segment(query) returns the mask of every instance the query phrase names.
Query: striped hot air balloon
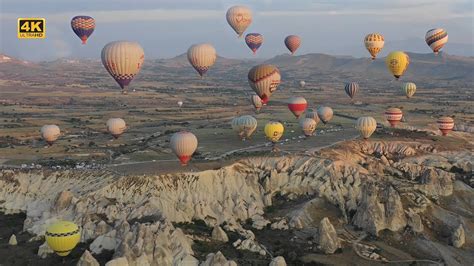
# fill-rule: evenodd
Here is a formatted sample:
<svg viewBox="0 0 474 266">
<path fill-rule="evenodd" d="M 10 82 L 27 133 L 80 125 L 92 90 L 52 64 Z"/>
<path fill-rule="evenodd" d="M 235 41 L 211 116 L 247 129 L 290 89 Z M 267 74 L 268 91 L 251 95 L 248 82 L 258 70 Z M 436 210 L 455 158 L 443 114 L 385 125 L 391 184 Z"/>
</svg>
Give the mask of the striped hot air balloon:
<svg viewBox="0 0 474 266">
<path fill-rule="evenodd" d="M 431 29 L 426 33 L 425 38 L 426 43 L 428 44 L 435 54 L 439 54 L 438 53 L 448 41 L 448 35 L 446 31 L 444 29 L 440 28 L 434 28 L 436 29 Z"/>
<path fill-rule="evenodd" d="M 234 30 L 238 35 L 240 38 L 242 35 L 248 27 L 252 22 L 252 14 L 251 10 L 247 7 L 243 6 L 231 6 L 233 7 L 229 8 L 226 14 L 226 18 L 228 23 Z"/>
<path fill-rule="evenodd" d="M 393 75 L 397 80 L 404 74 L 408 67 L 410 62 L 409 56 L 404 52 L 400 51 L 394 51 L 389 54 L 386 58 L 385 62 L 388 69 Z"/>
<path fill-rule="evenodd" d="M 214 65 L 217 57 L 216 51 L 211 44 L 203 43 L 205 44 L 197 44 L 193 45 L 189 48 L 187 52 L 187 56 L 188 60 L 201 77 L 208 71 L 210 67 Z"/>
<path fill-rule="evenodd" d="M 116 139 L 120 137 L 124 132 L 126 129 L 126 124 L 124 120 L 120 118 L 110 118 L 106 123 L 107 131 Z"/>
<path fill-rule="evenodd" d="M 309 118 L 314 120 L 316 123 L 317 124 L 319 123 L 320 119 L 316 110 L 311 109 L 307 109 L 306 113 L 305 114 L 305 118 Z"/>
<path fill-rule="evenodd" d="M 126 94 L 128 86 L 134 78 L 139 73 L 144 61 L 144 52 L 141 46 L 137 42 L 121 41 L 114 41 L 104 46 L 101 53 L 102 63 L 111 76 L 115 79 L 122 89 L 122 93 Z"/>
<path fill-rule="evenodd" d="M 246 35 L 245 40 L 245 41 L 247 45 L 253 52 L 253 54 L 256 54 L 256 52 L 262 44 L 263 42 L 263 35 L 262 35 L 258 33 L 250 33 Z"/>
<path fill-rule="evenodd" d="M 454 122 L 453 118 L 446 116 L 442 116 L 444 117 L 440 117 L 437 121 L 437 124 L 439 129 L 442 133 L 443 136 L 446 136 L 454 127 Z"/>
<path fill-rule="evenodd" d="M 403 115 L 402 111 L 398 108 L 388 108 L 385 112 L 385 117 L 392 127 L 395 127 L 401 120 L 403 116 Z"/>
<path fill-rule="evenodd" d="M 318 123 L 314 120 L 310 118 L 302 118 L 299 123 L 301 127 L 303 132 L 304 132 L 305 136 L 312 136 L 312 135 L 316 128 L 317 124 Z"/>
<path fill-rule="evenodd" d="M 277 88 L 281 81 L 281 76 L 278 68 L 273 65 L 262 64 L 253 67 L 248 74 L 248 80 L 251 87 L 255 92 L 261 99 L 263 104 L 266 104 L 272 94 Z"/>
<path fill-rule="evenodd" d="M 405 94 L 407 98 L 410 98 L 415 94 L 416 90 L 416 84 L 412 82 L 409 82 L 402 84 L 402 90 Z"/>
<path fill-rule="evenodd" d="M 196 150 L 198 145 L 198 141 L 196 137 L 193 133 L 185 131 L 181 131 L 173 134 L 170 141 L 171 148 L 175 154 L 176 154 L 180 161 L 183 166 L 187 165 Z"/>
<path fill-rule="evenodd" d="M 95 19 L 89 16 L 84 16 L 80 15 L 82 16 L 76 16 L 71 19 L 71 25 L 72 29 L 77 36 L 82 40 L 82 44 L 86 44 L 87 41 L 93 32 L 95 28 Z"/>
<path fill-rule="evenodd" d="M 284 132 L 284 126 L 280 122 L 270 121 L 265 126 L 264 131 L 265 135 L 271 142 L 276 143 L 282 136 Z"/>
<path fill-rule="evenodd" d="M 375 132 L 377 125 L 377 123 L 375 119 L 371 117 L 360 117 L 356 122 L 356 127 L 359 131 L 361 136 L 365 139 L 367 139 Z"/>
<path fill-rule="evenodd" d="M 237 117 L 233 119 L 232 118 L 231 125 L 233 130 L 238 134 L 242 141 L 243 140 L 248 139 L 253 133 L 256 130 L 257 126 L 257 120 L 252 116 L 248 115 L 244 115 L 244 116 Z"/>
<path fill-rule="evenodd" d="M 357 92 L 358 92 L 359 88 L 359 84 L 355 82 L 345 83 L 345 91 L 348 96 L 349 96 L 352 100 Z"/>
<path fill-rule="evenodd" d="M 317 113 L 321 121 L 325 124 L 329 122 L 332 118 L 333 116 L 333 112 L 332 108 L 324 106 L 322 106 L 317 109 Z"/>
<path fill-rule="evenodd" d="M 299 118 L 300 117 L 302 113 L 304 113 L 307 107 L 307 101 L 302 97 L 291 97 L 288 101 L 288 107 L 290 111 L 294 114 L 296 118 Z"/>
<path fill-rule="evenodd" d="M 56 125 L 44 125 L 41 129 L 41 135 L 43 139 L 47 142 L 47 144 L 51 146 L 59 137 L 60 135 L 60 128 Z"/>
<path fill-rule="evenodd" d="M 45 235 L 46 241 L 49 247 L 60 256 L 67 256 L 76 246 L 79 242 L 81 237 L 80 230 L 79 226 L 72 222 L 68 221 L 60 221 L 53 224 L 46 229 Z"/>
<path fill-rule="evenodd" d="M 369 33 L 364 39 L 364 43 L 366 48 L 372 56 L 372 60 L 375 60 L 377 54 L 381 51 L 384 46 L 384 36 L 378 33 Z"/>
<path fill-rule="evenodd" d="M 255 94 L 251 96 L 251 101 L 253 105 L 254 106 L 257 113 L 258 113 L 263 106 L 263 104 L 261 98 L 257 95 Z"/>
<path fill-rule="evenodd" d="M 284 41 L 285 45 L 291 53 L 293 55 L 300 46 L 301 44 L 301 38 L 298 36 L 294 35 L 290 35 L 286 37 Z"/>
</svg>

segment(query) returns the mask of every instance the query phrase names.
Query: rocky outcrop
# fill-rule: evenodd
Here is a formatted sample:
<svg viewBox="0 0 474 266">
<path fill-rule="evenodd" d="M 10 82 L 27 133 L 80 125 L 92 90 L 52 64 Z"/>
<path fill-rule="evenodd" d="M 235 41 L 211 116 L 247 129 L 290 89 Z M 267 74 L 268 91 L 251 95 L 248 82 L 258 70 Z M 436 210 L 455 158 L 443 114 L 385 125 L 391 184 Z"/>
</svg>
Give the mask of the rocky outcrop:
<svg viewBox="0 0 474 266">
<path fill-rule="evenodd" d="M 12 246 L 16 246 L 18 244 L 17 239 L 15 234 L 12 234 L 9 239 L 8 244 Z"/>
<path fill-rule="evenodd" d="M 276 256 L 278 257 L 273 258 L 269 265 L 270 266 L 285 266 L 287 265 L 285 260 L 284 257 L 280 256 Z"/>
<path fill-rule="evenodd" d="M 39 257 L 44 259 L 45 258 L 50 254 L 54 253 L 54 252 L 49 246 L 46 241 L 39 247 L 37 254 Z"/>
<path fill-rule="evenodd" d="M 98 266 L 100 265 L 90 252 L 87 250 L 85 250 L 81 257 L 76 265 L 77 266 Z"/>
<path fill-rule="evenodd" d="M 219 251 L 216 253 L 211 253 L 207 255 L 206 259 L 202 264 L 201 262 L 200 266 L 237 266 L 237 263 L 231 260 L 227 260 L 223 254 Z"/>
<path fill-rule="evenodd" d="M 211 234 L 211 238 L 216 241 L 224 242 L 228 242 L 229 240 L 227 235 L 223 229 L 220 226 L 216 225 L 213 229 L 212 233 Z"/>
<path fill-rule="evenodd" d="M 318 230 L 318 247 L 323 253 L 328 254 L 332 254 L 341 247 L 341 244 L 337 235 L 337 233 L 333 225 L 332 225 L 327 217 L 326 217 L 321 220 Z"/>
<path fill-rule="evenodd" d="M 464 245 L 465 241 L 465 233 L 464 228 L 461 223 L 452 234 L 451 238 L 451 242 L 453 246 L 457 248 L 461 248 Z"/>
</svg>

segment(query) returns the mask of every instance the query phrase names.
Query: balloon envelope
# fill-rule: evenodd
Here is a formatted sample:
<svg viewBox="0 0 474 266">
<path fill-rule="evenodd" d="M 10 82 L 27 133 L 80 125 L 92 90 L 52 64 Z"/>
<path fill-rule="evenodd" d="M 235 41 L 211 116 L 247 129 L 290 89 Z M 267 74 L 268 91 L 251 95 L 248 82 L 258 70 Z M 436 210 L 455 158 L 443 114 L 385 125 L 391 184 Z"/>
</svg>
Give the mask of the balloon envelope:
<svg viewBox="0 0 474 266">
<path fill-rule="evenodd" d="M 304 81 L 300 81 L 299 84 L 300 88 L 304 88 L 306 84 L 306 82 Z"/>
<path fill-rule="evenodd" d="M 394 51 L 389 54 L 386 58 L 385 62 L 388 69 L 393 75 L 396 79 L 397 79 L 404 74 L 404 73 L 407 69 L 410 62 L 409 57 L 405 52 L 399 51 Z"/>
<path fill-rule="evenodd" d="M 447 43 L 448 39 L 448 35 L 446 31 L 444 29 L 440 28 L 434 28 L 436 29 L 431 29 L 427 32 L 425 36 L 425 40 L 427 44 L 432 50 L 435 54 L 439 54 L 438 53 L 444 46 Z"/>
<path fill-rule="evenodd" d="M 261 99 L 263 104 L 266 104 L 272 94 L 277 88 L 281 81 L 281 76 L 278 68 L 273 65 L 262 64 L 253 67 L 248 74 L 248 80 L 251 87 L 255 92 Z"/>
<path fill-rule="evenodd" d="M 265 135 L 268 139 L 274 143 L 278 141 L 282 136 L 284 132 L 284 125 L 278 122 L 270 121 L 265 126 L 264 131 Z"/>
<path fill-rule="evenodd" d="M 300 117 L 302 113 L 304 113 L 307 107 L 307 101 L 302 97 L 291 97 L 288 101 L 288 107 L 290 111 L 294 114 L 296 118 L 299 118 Z"/>
<path fill-rule="evenodd" d="M 395 127 L 401 120 L 403 116 L 403 115 L 402 111 L 398 108 L 388 108 L 385 112 L 385 117 L 392 127 Z"/>
<path fill-rule="evenodd" d="M 375 131 L 377 126 L 377 123 L 375 119 L 371 117 L 360 117 L 356 122 L 356 127 L 359 131 L 361 135 L 364 139 L 368 139 Z"/>
<path fill-rule="evenodd" d="M 345 91 L 348 96 L 349 96 L 352 100 L 357 92 L 358 92 L 359 88 L 359 84 L 355 82 L 345 83 Z"/>
<path fill-rule="evenodd" d="M 306 137 L 307 136 L 311 136 L 315 130 L 317 125 L 317 122 L 314 120 L 310 118 L 302 118 L 300 121 L 300 125 Z"/>
<path fill-rule="evenodd" d="M 309 118 L 314 120 L 317 123 L 315 124 L 319 123 L 320 119 L 316 110 L 311 109 L 307 109 L 306 113 L 305 114 L 305 118 Z"/>
<path fill-rule="evenodd" d="M 235 118 L 231 121 L 231 125 L 233 130 L 238 133 L 239 137 L 243 140 L 249 138 L 257 128 L 257 120 L 252 116 L 248 115 L 244 115 L 244 116 L 237 117 Z"/>
<path fill-rule="evenodd" d="M 81 39 L 82 43 L 82 44 L 86 44 L 87 41 L 93 32 L 95 28 L 95 21 L 92 17 L 88 16 L 76 16 L 71 19 L 71 27 L 75 34 Z"/>
<path fill-rule="evenodd" d="M 323 106 L 318 108 L 317 112 L 320 119 L 324 124 L 328 123 L 332 118 L 333 116 L 333 112 L 332 108 Z"/>
<path fill-rule="evenodd" d="M 240 38 L 247 28 L 252 22 L 252 14 L 251 10 L 247 7 L 243 6 L 231 6 L 233 7 L 229 8 L 226 14 L 226 18 L 228 23 L 234 30 L 238 35 Z"/>
<path fill-rule="evenodd" d="M 189 48 L 187 52 L 187 56 L 188 60 L 193 67 L 199 74 L 201 77 L 208 71 L 210 67 L 214 65 L 217 57 L 216 51 L 211 44 L 203 43 L 205 44 L 199 44 L 193 45 Z"/>
<path fill-rule="evenodd" d="M 261 98 L 257 95 L 255 94 L 251 96 L 251 101 L 256 110 L 257 113 L 263 106 L 263 104 Z"/>
<path fill-rule="evenodd" d="M 405 94 L 407 98 L 410 98 L 415 94 L 416 90 L 416 84 L 412 82 L 409 82 L 402 84 L 402 90 Z"/>
<path fill-rule="evenodd" d="M 377 33 L 372 33 L 367 35 L 364 39 L 364 43 L 366 48 L 372 56 L 372 60 L 375 60 L 377 54 L 381 51 L 384 46 L 384 38 L 381 34 Z"/>
<path fill-rule="evenodd" d="M 41 129 L 41 135 L 44 140 L 50 145 L 51 145 L 59 138 L 60 134 L 60 128 L 56 125 L 44 125 Z"/>
<path fill-rule="evenodd" d="M 110 118 L 106 123 L 107 130 L 114 138 L 118 138 L 119 136 L 123 134 L 126 129 L 126 124 L 124 120 L 120 118 Z"/>
<path fill-rule="evenodd" d="M 248 47 L 252 50 L 255 55 L 256 53 L 256 52 L 262 44 L 263 42 L 263 35 L 262 35 L 258 33 L 250 33 L 246 35 L 245 40 L 246 43 Z"/>
<path fill-rule="evenodd" d="M 80 229 L 75 223 L 67 221 L 60 221 L 51 225 L 46 229 L 45 236 L 46 241 L 49 247 L 54 251 L 60 256 L 67 256 L 76 246 L 79 242 L 81 237 Z"/>
<path fill-rule="evenodd" d="M 294 35 L 290 35 L 286 37 L 284 41 L 285 45 L 287 48 L 291 53 L 292 54 L 294 54 L 301 44 L 301 38 L 298 36 Z"/>
<path fill-rule="evenodd" d="M 171 148 L 175 154 L 176 154 L 180 161 L 183 166 L 188 164 L 192 156 L 197 149 L 198 141 L 196 137 L 193 133 L 185 131 L 181 131 L 173 134 L 170 141 Z"/>
<path fill-rule="evenodd" d="M 444 117 L 440 117 L 437 121 L 437 124 L 439 129 L 442 133 L 443 136 L 446 136 L 454 127 L 454 122 L 453 118 L 446 116 L 442 116 Z"/>
</svg>

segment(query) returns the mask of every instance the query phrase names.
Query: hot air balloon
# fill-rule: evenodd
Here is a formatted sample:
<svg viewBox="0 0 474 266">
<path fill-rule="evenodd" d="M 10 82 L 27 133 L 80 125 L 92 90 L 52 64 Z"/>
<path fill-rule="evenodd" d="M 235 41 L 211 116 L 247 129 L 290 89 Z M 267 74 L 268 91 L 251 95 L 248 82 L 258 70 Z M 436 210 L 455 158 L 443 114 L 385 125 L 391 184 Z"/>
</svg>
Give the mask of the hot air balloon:
<svg viewBox="0 0 474 266">
<path fill-rule="evenodd" d="M 127 88 L 130 83 L 139 72 L 144 62 L 144 52 L 141 46 L 137 42 L 121 41 L 116 41 L 106 44 L 102 50 L 101 55 L 102 63 L 111 76 L 115 79 L 122 89 L 123 94 L 127 94 Z"/>
<path fill-rule="evenodd" d="M 399 51 L 394 51 L 389 54 L 386 58 L 385 62 L 388 69 L 394 76 L 397 80 L 398 80 L 400 76 L 402 76 L 407 69 L 410 62 L 409 57 L 405 52 Z"/>
<path fill-rule="evenodd" d="M 107 131 L 116 139 L 123 134 L 126 129 L 126 124 L 124 120 L 120 118 L 110 118 L 106 123 Z"/>
<path fill-rule="evenodd" d="M 294 35 L 290 35 L 286 37 L 284 41 L 285 45 L 291 53 L 293 55 L 300 46 L 301 44 L 301 38 L 298 36 Z"/>
<path fill-rule="evenodd" d="M 403 115 L 402 111 L 398 108 L 388 108 L 385 112 L 385 117 L 392 127 L 395 127 L 402 119 Z"/>
<path fill-rule="evenodd" d="M 402 84 L 402 90 L 406 95 L 407 98 L 410 98 L 415 94 L 416 90 L 416 84 L 411 82 L 407 82 L 407 83 Z"/>
<path fill-rule="evenodd" d="M 252 116 L 248 115 L 244 115 L 244 116 L 237 117 L 235 118 L 231 121 L 231 125 L 233 130 L 238 133 L 239 137 L 243 140 L 244 140 L 250 137 L 256 129 L 257 127 L 257 120 Z"/>
<path fill-rule="evenodd" d="M 180 161 L 183 166 L 187 165 L 191 158 L 193 154 L 196 150 L 198 145 L 198 141 L 196 137 L 193 133 L 185 131 L 179 131 L 181 132 L 174 133 L 171 138 L 170 142 L 171 148 L 175 154 L 176 154 Z"/>
<path fill-rule="evenodd" d="M 192 46 L 188 49 L 187 54 L 188 60 L 201 77 L 208 71 L 211 66 L 213 66 L 217 58 L 216 51 L 211 44 L 197 44 Z"/>
<path fill-rule="evenodd" d="M 319 123 L 320 119 L 318 115 L 317 111 L 316 111 L 312 109 L 307 109 L 306 113 L 305 114 L 305 118 L 309 118 L 314 120 L 316 122 L 316 126 Z"/>
<path fill-rule="evenodd" d="M 60 256 L 67 256 L 76 246 L 79 242 L 81 237 L 80 229 L 75 223 L 68 221 L 58 221 L 47 228 L 45 235 L 46 241 L 50 248 Z"/>
<path fill-rule="evenodd" d="M 332 118 L 333 116 L 333 112 L 332 108 L 323 106 L 322 106 L 318 108 L 317 113 L 321 121 L 325 124 L 329 122 Z"/>
<path fill-rule="evenodd" d="M 366 48 L 372 56 L 372 60 L 375 60 L 377 54 L 381 51 L 384 46 L 384 38 L 381 34 L 377 33 L 373 33 L 369 34 L 365 37 L 364 42 Z"/>
<path fill-rule="evenodd" d="M 269 98 L 272 94 L 277 88 L 281 81 L 281 77 L 279 69 L 272 65 L 262 64 L 253 67 L 248 74 L 248 80 L 251 87 L 261 99 L 263 104 L 265 104 L 268 102 Z"/>
<path fill-rule="evenodd" d="M 260 110 L 263 106 L 263 104 L 261 98 L 257 95 L 255 94 L 251 96 L 251 101 L 256 110 L 256 112 L 259 112 Z"/>
<path fill-rule="evenodd" d="M 304 88 L 306 84 L 306 82 L 304 81 L 300 81 L 299 84 L 300 88 Z"/>
<path fill-rule="evenodd" d="M 178 101 L 177 104 L 180 109 L 183 105 L 183 101 Z"/>
<path fill-rule="evenodd" d="M 60 134 L 60 128 L 56 125 L 44 125 L 41 129 L 41 135 L 42 137 L 50 146 L 59 138 Z"/>
<path fill-rule="evenodd" d="M 270 121 L 265 125 L 264 132 L 267 138 L 274 143 L 276 143 L 282 136 L 284 132 L 284 128 L 283 124 L 274 121 Z"/>
<path fill-rule="evenodd" d="M 95 21 L 92 17 L 88 16 L 74 16 L 71 21 L 71 25 L 72 29 L 77 36 L 82 40 L 82 44 L 86 44 L 87 40 L 93 32 L 95 28 Z"/>
<path fill-rule="evenodd" d="M 307 136 L 312 136 L 312 135 L 316 128 L 317 124 L 318 123 L 314 120 L 310 118 L 304 118 L 300 120 L 300 125 L 306 137 Z"/>
<path fill-rule="evenodd" d="M 256 52 L 262 44 L 263 42 L 263 35 L 262 35 L 258 33 L 250 33 L 246 35 L 245 40 L 245 41 L 247 45 L 253 52 L 253 54 L 256 54 Z"/>
<path fill-rule="evenodd" d="M 437 124 L 439 129 L 442 133 L 443 136 L 446 136 L 454 127 L 454 122 L 453 118 L 446 116 L 442 116 L 444 117 L 440 117 L 437 121 Z"/>
<path fill-rule="evenodd" d="M 240 38 L 247 28 L 252 22 L 252 14 L 251 10 L 247 7 L 243 6 L 233 6 L 227 10 L 226 17 L 227 21 L 229 24 L 234 30 L 238 35 Z"/>
<path fill-rule="evenodd" d="M 348 96 L 352 99 L 354 99 L 353 98 L 359 89 L 359 84 L 355 82 L 345 83 L 345 91 Z"/>
<path fill-rule="evenodd" d="M 290 111 L 294 114 L 296 118 L 299 118 L 304 111 L 306 110 L 307 106 L 307 101 L 302 97 L 291 97 L 288 102 L 288 107 Z"/>
<path fill-rule="evenodd" d="M 446 31 L 444 29 L 440 28 L 436 28 L 428 31 L 425 36 L 425 40 L 427 44 L 428 44 L 435 54 L 439 54 L 438 53 L 447 42 L 448 40 L 448 35 Z"/>
<path fill-rule="evenodd" d="M 359 131 L 361 135 L 364 139 L 368 139 L 374 132 L 376 130 L 377 124 L 376 120 L 374 118 L 370 117 L 361 117 L 357 120 L 356 125 L 356 127 Z"/>
</svg>

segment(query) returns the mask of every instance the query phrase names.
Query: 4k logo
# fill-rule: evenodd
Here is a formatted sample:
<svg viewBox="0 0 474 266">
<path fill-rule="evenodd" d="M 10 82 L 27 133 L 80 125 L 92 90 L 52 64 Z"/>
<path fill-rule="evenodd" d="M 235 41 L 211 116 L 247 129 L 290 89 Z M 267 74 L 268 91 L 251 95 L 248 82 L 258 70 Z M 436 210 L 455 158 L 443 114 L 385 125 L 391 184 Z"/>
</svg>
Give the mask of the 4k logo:
<svg viewBox="0 0 474 266">
<path fill-rule="evenodd" d="M 23 39 L 40 39 L 45 38 L 46 34 L 46 30 L 45 19 L 43 18 L 19 18 L 18 21 L 18 38 Z"/>
</svg>

